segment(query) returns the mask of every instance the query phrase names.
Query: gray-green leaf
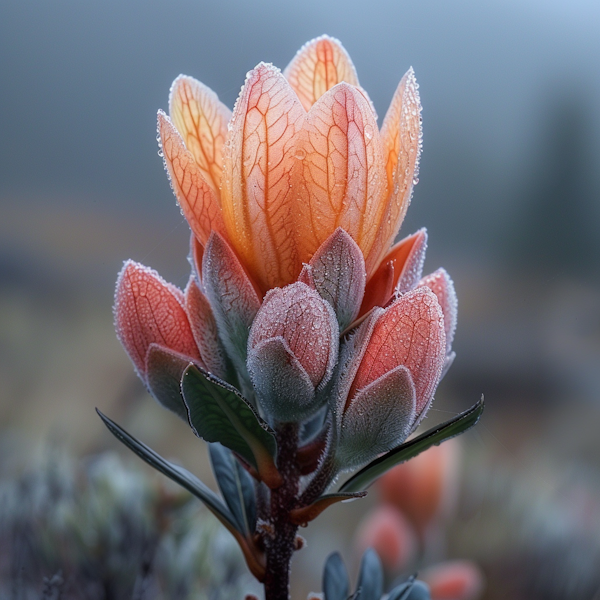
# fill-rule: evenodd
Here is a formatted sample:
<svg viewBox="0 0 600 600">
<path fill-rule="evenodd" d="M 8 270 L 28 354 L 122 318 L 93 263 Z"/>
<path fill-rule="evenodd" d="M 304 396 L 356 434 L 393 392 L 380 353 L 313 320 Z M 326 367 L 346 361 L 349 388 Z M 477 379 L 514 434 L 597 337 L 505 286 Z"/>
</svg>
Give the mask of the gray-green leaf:
<svg viewBox="0 0 600 600">
<path fill-rule="evenodd" d="M 276 487 L 282 483 L 274 461 L 277 449 L 273 432 L 235 388 L 211 375 L 202 371 L 193 365 L 189 365 L 182 377 L 181 386 L 183 395 L 188 411 L 188 420 L 195 434 L 208 442 L 218 442 L 236 453 L 257 470 L 261 478 L 271 487 Z"/>
<path fill-rule="evenodd" d="M 467 410 L 448 421 L 431 429 L 414 439 L 399 446 L 373 461 L 358 472 L 341 486 L 339 492 L 354 492 L 366 489 L 379 477 L 393 467 L 413 458 L 433 445 L 437 445 L 466 431 L 477 423 L 484 409 L 484 402 L 483 398 Z"/>
</svg>

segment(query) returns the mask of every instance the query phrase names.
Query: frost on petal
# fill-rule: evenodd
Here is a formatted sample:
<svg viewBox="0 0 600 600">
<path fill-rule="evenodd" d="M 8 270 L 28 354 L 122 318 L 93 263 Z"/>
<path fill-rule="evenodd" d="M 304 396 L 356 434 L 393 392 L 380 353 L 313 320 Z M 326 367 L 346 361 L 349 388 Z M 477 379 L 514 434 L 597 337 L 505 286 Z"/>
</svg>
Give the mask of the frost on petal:
<svg viewBox="0 0 600 600">
<path fill-rule="evenodd" d="M 314 385 L 303 366 L 298 359 L 290 349 L 285 339 L 281 337 L 274 337 L 259 342 L 256 346 L 249 349 L 247 362 L 248 370 L 261 406 L 267 415 L 279 421 L 299 421 L 308 417 L 318 409 L 317 398 Z"/>
<path fill-rule="evenodd" d="M 231 123 L 231 132 L 224 151 L 224 174 L 222 194 L 223 213 L 229 240 L 263 292 L 273 287 L 284 285 L 295 280 L 301 268 L 295 245 L 292 176 L 292 170 L 295 160 L 295 138 L 302 125 L 305 113 L 297 97 L 279 70 L 270 65 L 262 63 L 249 73 L 246 82 L 236 103 Z"/>
<path fill-rule="evenodd" d="M 320 247 L 310 261 L 312 280 L 315 288 L 321 296 L 331 304 L 337 317 L 341 332 L 357 317 L 364 292 L 366 277 L 364 259 L 359 247 L 343 229 L 338 228 Z"/>
<path fill-rule="evenodd" d="M 422 144 L 421 107 L 417 84 L 412 67 L 403 77 L 395 93 L 381 128 L 381 136 L 387 180 L 387 209 L 381 221 L 381 226 L 377 240 L 366 260 L 368 274 L 372 273 L 398 233 L 411 199 L 413 187 L 418 181 L 419 162 Z"/>
<path fill-rule="evenodd" d="M 308 111 L 315 102 L 326 92 L 339 83 L 343 82 L 358 87 L 358 78 L 353 64 L 348 54 L 341 44 L 337 39 L 324 35 L 305 44 L 284 71 L 285 76 L 298 96 L 304 108 Z"/>
<path fill-rule="evenodd" d="M 377 270 L 368 282 L 363 302 L 361 307 L 360 314 L 364 314 L 374 306 L 386 306 L 391 299 L 394 293 L 399 294 L 404 293 L 415 287 L 421 277 L 427 245 L 427 233 L 424 228 L 405 238 L 396 244 L 388 253 Z"/>
<path fill-rule="evenodd" d="M 445 359 L 445 337 L 443 316 L 435 294 L 427 287 L 419 287 L 396 300 L 380 317 L 375 325 L 349 394 L 349 402 L 354 395 L 387 372 L 400 365 L 406 366 L 410 371 L 416 391 L 416 405 L 417 415 L 421 414 L 432 398 L 439 380 Z"/>
<path fill-rule="evenodd" d="M 224 104 L 220 102 L 216 93 L 206 86 L 192 77 L 181 75 L 172 83 L 169 99 L 169 111 L 171 119 L 181 136 L 186 147 L 192 154 L 204 180 L 208 183 L 217 198 L 219 198 L 222 169 L 222 153 L 227 135 L 227 126 L 231 116 L 231 112 Z"/>
<path fill-rule="evenodd" d="M 296 183 L 298 203 L 296 209 L 298 217 L 297 226 L 297 241 L 301 260 L 306 263 L 316 250 L 336 228 L 341 227 L 350 235 L 366 255 L 373 244 L 384 209 L 385 175 L 379 133 L 374 115 L 365 97 L 355 88 L 342 82 L 324 94 L 308 112 L 299 141 L 299 147 L 296 155 L 297 167 Z"/>
<path fill-rule="evenodd" d="M 444 318 L 444 323 L 446 339 L 446 352 L 449 356 L 456 329 L 457 321 L 457 310 L 458 302 L 453 282 L 445 269 L 441 268 L 433 273 L 425 277 L 421 280 L 420 284 L 429 287 L 435 294 L 441 307 Z"/>
<path fill-rule="evenodd" d="M 146 381 L 146 357 L 149 346 L 154 343 L 194 359 L 201 359 L 198 351 L 183 304 L 183 294 L 179 289 L 163 280 L 154 270 L 132 261 L 127 261 L 118 277 L 114 304 L 115 326 L 118 337 L 133 362 L 140 377 Z"/>
<path fill-rule="evenodd" d="M 249 348 L 253 348 L 265 340 L 278 337 L 282 338 L 307 374 L 315 388 L 326 383 L 330 377 L 334 366 L 337 361 L 339 332 L 336 320 L 331 306 L 322 299 L 317 292 L 302 283 L 294 283 L 284 288 L 271 290 L 266 296 L 262 306 L 255 319 L 248 341 Z"/>
<path fill-rule="evenodd" d="M 187 422 L 188 417 L 186 407 L 181 394 L 180 387 L 181 379 L 184 371 L 191 362 L 204 369 L 202 361 L 192 361 L 189 357 L 155 344 L 150 344 L 146 357 L 146 363 L 147 381 L 149 390 L 156 400 L 165 408 L 173 412 Z"/>
<path fill-rule="evenodd" d="M 363 464 L 404 441 L 410 433 L 415 419 L 416 403 L 415 388 L 409 371 L 404 365 L 399 365 L 357 392 L 350 401 L 343 415 L 339 445 L 339 458 L 346 469 Z"/>
<path fill-rule="evenodd" d="M 212 308 L 220 338 L 228 354 L 233 361 L 239 373 L 244 373 L 246 369 L 245 363 L 246 359 L 248 334 L 253 321 L 261 303 L 260 298 L 238 258 L 228 244 L 220 235 L 213 233 L 204 251 L 202 273 L 202 279 L 206 294 Z"/>
<path fill-rule="evenodd" d="M 222 379 L 226 378 L 226 365 L 225 358 L 219 338 L 216 322 L 207 298 L 199 288 L 192 275 L 185 290 L 185 305 L 193 335 L 199 349 L 204 365 L 204 369 Z"/>
<path fill-rule="evenodd" d="M 158 128 L 164 161 L 173 190 L 181 209 L 193 232 L 201 244 L 205 244 L 212 230 L 222 233 L 224 229 L 221 211 L 215 194 L 204 178 L 190 151 L 186 148 L 180 135 L 169 119 L 163 112 L 158 111 Z"/>
</svg>

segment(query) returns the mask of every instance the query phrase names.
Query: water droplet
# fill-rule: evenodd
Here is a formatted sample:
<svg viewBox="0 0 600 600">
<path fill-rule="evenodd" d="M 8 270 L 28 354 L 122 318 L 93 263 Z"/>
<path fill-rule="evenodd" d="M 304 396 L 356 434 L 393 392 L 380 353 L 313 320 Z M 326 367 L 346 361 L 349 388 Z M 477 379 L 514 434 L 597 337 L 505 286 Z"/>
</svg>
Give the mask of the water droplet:
<svg viewBox="0 0 600 600">
<path fill-rule="evenodd" d="M 306 153 L 304 149 L 300 148 L 297 148 L 294 156 L 299 160 L 304 160 L 306 157 Z"/>
<path fill-rule="evenodd" d="M 364 129 L 364 133 L 365 137 L 369 140 L 373 138 L 373 129 L 371 125 L 367 124 Z"/>
</svg>

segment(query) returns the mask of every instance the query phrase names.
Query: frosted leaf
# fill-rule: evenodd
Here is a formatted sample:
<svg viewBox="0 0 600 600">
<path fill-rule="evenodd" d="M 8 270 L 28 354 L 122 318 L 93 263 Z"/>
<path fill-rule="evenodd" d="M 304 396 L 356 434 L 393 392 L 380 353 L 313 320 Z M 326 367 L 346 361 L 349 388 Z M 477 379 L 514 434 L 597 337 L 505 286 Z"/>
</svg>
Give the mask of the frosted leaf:
<svg viewBox="0 0 600 600">
<path fill-rule="evenodd" d="M 319 293 L 333 308 L 336 314 L 340 330 L 344 331 L 357 316 L 363 298 L 366 279 L 364 260 L 361 250 L 348 234 L 339 227 L 321 246 L 310 261 L 312 280 L 315 288 Z"/>
<path fill-rule="evenodd" d="M 410 434 L 415 418 L 416 405 L 415 388 L 409 370 L 403 366 L 398 366 L 370 384 L 353 398 L 343 414 L 339 446 L 339 457 L 345 468 L 355 467 L 368 461 L 403 442 Z"/>
<path fill-rule="evenodd" d="M 246 373 L 246 358 L 248 334 L 255 316 L 260 306 L 260 299 L 238 258 L 223 238 L 213 232 L 204 251 L 202 270 L 202 281 L 215 318 L 220 339 L 238 371 L 242 375 Z"/>
</svg>

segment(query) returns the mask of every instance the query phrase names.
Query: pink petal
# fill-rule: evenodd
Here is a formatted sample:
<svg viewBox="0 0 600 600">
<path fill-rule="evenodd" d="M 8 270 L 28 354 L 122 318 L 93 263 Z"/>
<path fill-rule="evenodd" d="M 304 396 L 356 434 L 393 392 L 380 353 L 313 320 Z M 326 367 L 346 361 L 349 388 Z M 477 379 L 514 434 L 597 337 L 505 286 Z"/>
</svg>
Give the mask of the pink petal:
<svg viewBox="0 0 600 600">
<path fill-rule="evenodd" d="M 417 402 L 417 414 L 421 413 L 431 400 L 440 377 L 445 357 L 445 337 L 443 315 L 435 294 L 425 287 L 420 287 L 400 297 L 377 320 L 361 363 L 349 394 L 349 398 L 353 397 L 355 391 L 359 391 L 389 371 L 402 364 L 409 369 L 415 386 Z"/>
<path fill-rule="evenodd" d="M 146 376 L 146 356 L 149 346 L 154 343 L 194 359 L 201 359 L 183 304 L 183 294 L 179 289 L 163 280 L 154 270 L 132 261 L 127 261 L 119 275 L 116 286 L 114 311 L 117 336 L 133 361 L 139 375 L 145 380 Z"/>
<path fill-rule="evenodd" d="M 332 308 L 313 290 L 303 283 L 295 283 L 280 289 L 271 290 L 265 297 L 263 304 L 254 321 L 248 342 L 249 348 L 253 348 L 266 339 L 282 337 L 292 352 L 304 369 L 315 387 L 329 377 L 337 358 L 339 332 Z"/>
<path fill-rule="evenodd" d="M 445 269 L 441 268 L 433 273 L 425 277 L 421 280 L 420 285 L 424 285 L 428 287 L 435 293 L 442 310 L 444 317 L 444 323 L 446 338 L 446 353 L 450 355 L 451 347 L 454 338 L 457 322 L 457 308 L 458 302 L 453 282 Z"/>
</svg>

